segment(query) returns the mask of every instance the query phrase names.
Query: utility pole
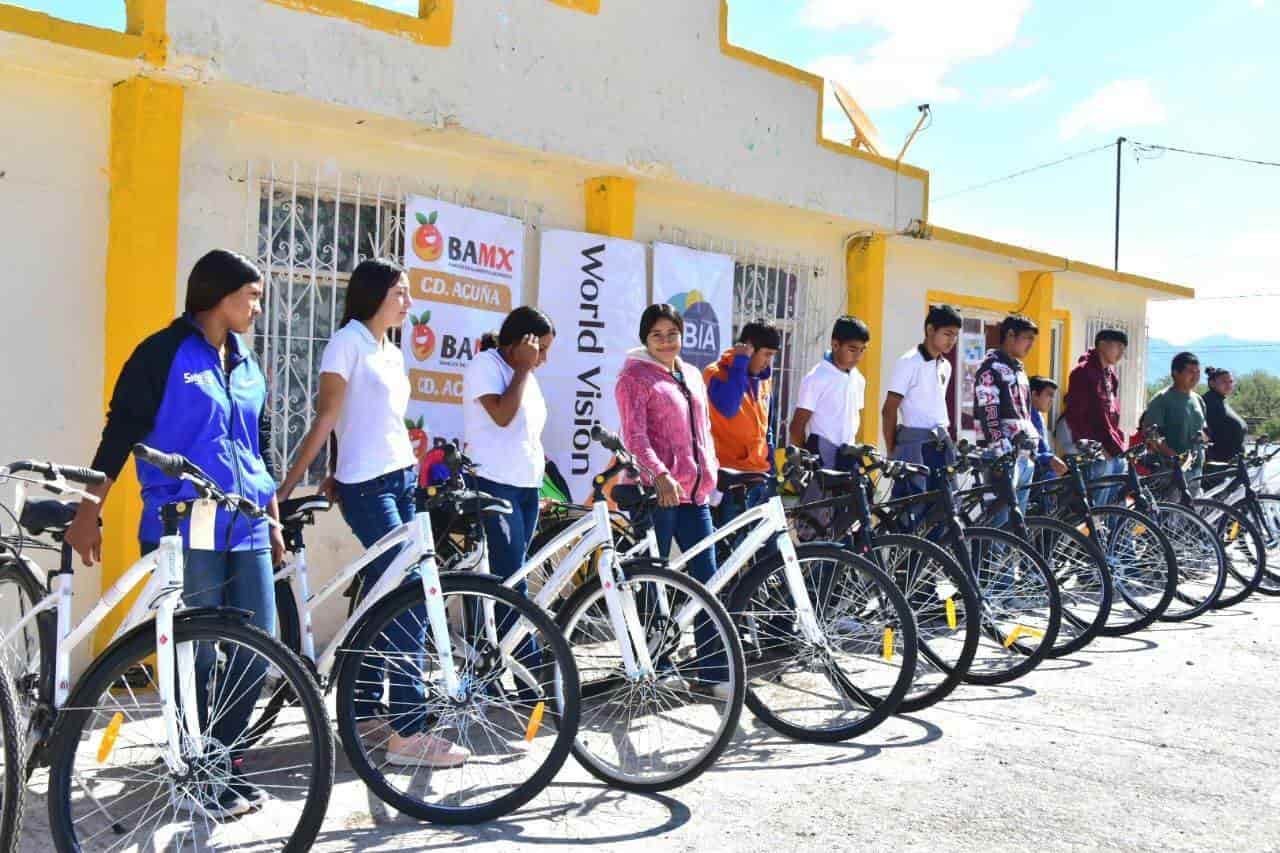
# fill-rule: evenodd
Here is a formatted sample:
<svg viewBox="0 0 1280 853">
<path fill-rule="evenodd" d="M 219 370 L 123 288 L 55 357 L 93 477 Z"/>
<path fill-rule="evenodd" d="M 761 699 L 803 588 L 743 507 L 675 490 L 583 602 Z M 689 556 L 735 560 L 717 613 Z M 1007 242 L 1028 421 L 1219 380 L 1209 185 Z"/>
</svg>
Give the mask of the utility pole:
<svg viewBox="0 0 1280 853">
<path fill-rule="evenodd" d="M 1120 222 L 1121 202 L 1121 164 L 1122 146 L 1128 140 L 1124 137 L 1118 137 L 1116 141 L 1115 197 L 1114 257 L 1114 268 L 1118 273 L 1119 267 L 1118 261 L 1119 255 Z"/>
</svg>

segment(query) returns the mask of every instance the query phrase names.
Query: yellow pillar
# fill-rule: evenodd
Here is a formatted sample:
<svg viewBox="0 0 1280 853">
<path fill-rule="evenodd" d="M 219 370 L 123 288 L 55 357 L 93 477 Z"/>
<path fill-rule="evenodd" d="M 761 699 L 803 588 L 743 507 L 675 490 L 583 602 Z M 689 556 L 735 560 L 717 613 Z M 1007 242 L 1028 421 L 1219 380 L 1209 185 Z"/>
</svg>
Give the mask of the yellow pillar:
<svg viewBox="0 0 1280 853">
<path fill-rule="evenodd" d="M 635 180 L 623 177 L 610 176 L 590 179 L 585 185 L 586 228 L 588 232 L 624 239 L 632 239 L 634 234 L 635 208 Z"/>
<path fill-rule="evenodd" d="M 166 326 L 175 316 L 181 133 L 184 92 L 180 86 L 138 77 L 117 84 L 112 92 L 108 245 L 107 255 L 104 372 L 104 396 L 107 404 L 124 362 L 142 339 Z M 142 507 L 133 462 L 129 462 L 115 484 L 103 513 L 103 559 L 101 583 L 104 590 L 116 581 L 139 556 L 137 533 Z M 132 596 L 111 615 L 98 631 L 98 647 L 105 645 L 132 600 Z"/>
<path fill-rule="evenodd" d="M 142 37 L 144 47 L 144 58 L 150 63 L 161 66 L 165 64 L 168 46 L 166 22 L 167 12 L 167 0 L 126 0 L 126 33 Z"/>
<path fill-rule="evenodd" d="M 1022 312 L 1036 323 L 1040 330 L 1036 343 L 1025 361 L 1027 374 L 1048 376 L 1051 365 L 1051 346 L 1054 317 L 1054 273 L 1050 271 L 1025 271 L 1019 273 L 1019 304 L 1024 305 Z"/>
<path fill-rule="evenodd" d="M 881 381 L 884 345 L 885 268 L 887 240 L 884 235 L 857 238 L 848 245 L 846 261 L 847 279 L 847 311 L 866 322 L 872 333 L 872 340 L 858 367 L 866 378 L 865 404 L 862 414 L 859 438 L 863 443 L 879 444 Z"/>
</svg>

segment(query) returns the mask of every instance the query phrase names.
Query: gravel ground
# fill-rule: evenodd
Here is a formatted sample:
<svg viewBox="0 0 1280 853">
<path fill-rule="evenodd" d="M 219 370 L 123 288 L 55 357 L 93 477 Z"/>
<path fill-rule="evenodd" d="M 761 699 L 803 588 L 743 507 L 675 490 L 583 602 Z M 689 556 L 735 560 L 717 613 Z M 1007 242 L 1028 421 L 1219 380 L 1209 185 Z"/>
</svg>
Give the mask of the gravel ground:
<svg viewBox="0 0 1280 853">
<path fill-rule="evenodd" d="M 921 714 L 892 720 L 856 742 L 834 746 L 791 743 L 756 725 L 745 710 L 742 730 L 718 765 L 691 784 L 659 797 L 626 794 L 603 788 L 569 761 L 555 784 L 523 810 L 491 825 L 459 828 L 425 826 L 396 815 L 371 796 L 343 761 L 317 851 L 461 849 L 500 852 L 526 846 L 551 850 L 590 846 L 620 851 L 734 850 L 813 851 L 866 849 L 987 851 L 1194 850 L 1280 851 L 1280 751 L 1276 744 L 1275 696 L 1280 683 L 1280 599 L 1256 599 L 1190 623 L 1158 626 L 1135 637 L 1101 640 L 1071 659 L 1051 662 L 1012 686 L 959 689 L 948 701 Z M 39 778 L 29 800 L 22 849 L 41 852 L 51 847 Z"/>
</svg>

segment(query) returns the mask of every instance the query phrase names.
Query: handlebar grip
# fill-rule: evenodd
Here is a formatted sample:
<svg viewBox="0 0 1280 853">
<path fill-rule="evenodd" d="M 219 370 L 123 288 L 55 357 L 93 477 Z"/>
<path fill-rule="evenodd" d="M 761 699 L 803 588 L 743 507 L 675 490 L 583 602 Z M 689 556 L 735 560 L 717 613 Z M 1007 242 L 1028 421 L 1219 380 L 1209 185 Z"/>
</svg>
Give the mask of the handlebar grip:
<svg viewBox="0 0 1280 853">
<path fill-rule="evenodd" d="M 58 470 L 65 479 L 88 486 L 96 486 L 104 484 L 107 478 L 104 473 L 87 467 L 63 466 L 56 466 Z"/>
<path fill-rule="evenodd" d="M 188 473 L 193 473 L 198 470 L 190 461 L 180 454 L 165 453 L 139 443 L 134 446 L 133 451 L 136 458 L 159 469 L 168 476 L 176 478 Z"/>
<path fill-rule="evenodd" d="M 605 448 L 613 452 L 618 453 L 625 452 L 625 447 L 621 439 L 617 434 L 606 429 L 597 424 L 592 428 L 591 435 L 592 439 Z"/>
</svg>

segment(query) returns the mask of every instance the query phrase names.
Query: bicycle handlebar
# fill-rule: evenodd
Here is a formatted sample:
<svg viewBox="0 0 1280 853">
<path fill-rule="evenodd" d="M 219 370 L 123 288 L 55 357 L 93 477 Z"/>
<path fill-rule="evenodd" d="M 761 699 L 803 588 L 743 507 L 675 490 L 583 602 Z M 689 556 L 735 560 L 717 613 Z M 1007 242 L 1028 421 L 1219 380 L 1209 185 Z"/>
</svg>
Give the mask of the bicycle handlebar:
<svg viewBox="0 0 1280 853">
<path fill-rule="evenodd" d="M 172 478 L 192 482 L 200 492 L 231 510 L 239 512 L 252 518 L 265 519 L 273 526 L 279 526 L 277 522 L 269 516 L 266 509 L 243 496 L 226 492 L 206 473 L 198 466 L 182 455 L 163 452 L 140 443 L 134 446 L 133 451 L 136 458 L 157 468 Z"/>
<path fill-rule="evenodd" d="M 6 466 L 9 472 L 14 473 L 31 472 L 51 480 L 60 477 L 66 480 L 88 486 L 96 486 L 104 484 L 107 478 L 104 473 L 86 467 L 66 466 L 32 460 L 21 460 Z"/>
<path fill-rule="evenodd" d="M 627 452 L 621 438 L 615 433 L 604 428 L 597 424 L 591 429 L 591 438 L 606 449 L 616 453 L 625 453 Z"/>
</svg>

